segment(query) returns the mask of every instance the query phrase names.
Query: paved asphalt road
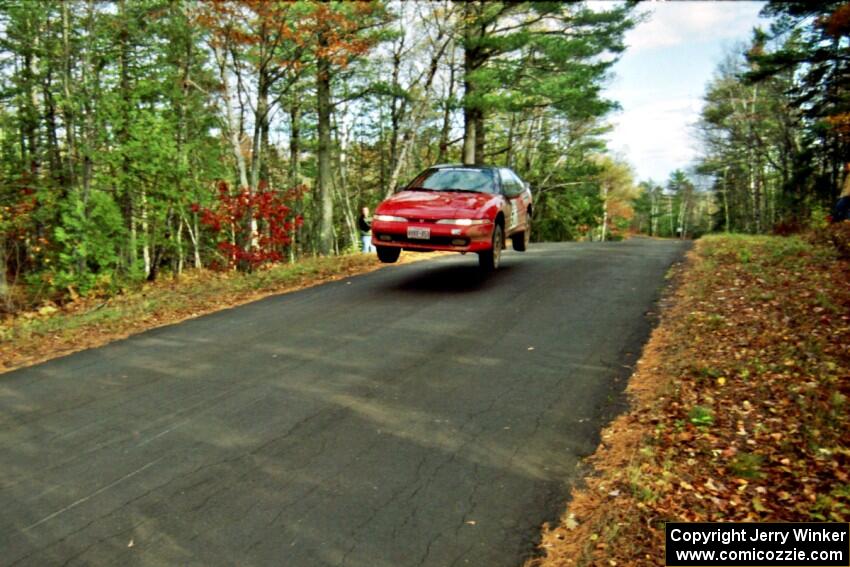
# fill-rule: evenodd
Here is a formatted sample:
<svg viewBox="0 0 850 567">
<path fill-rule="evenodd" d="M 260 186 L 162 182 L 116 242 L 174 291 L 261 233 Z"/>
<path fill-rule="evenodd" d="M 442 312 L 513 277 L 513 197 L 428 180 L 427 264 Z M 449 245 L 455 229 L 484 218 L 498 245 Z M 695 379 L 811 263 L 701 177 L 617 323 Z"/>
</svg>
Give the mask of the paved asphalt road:
<svg viewBox="0 0 850 567">
<path fill-rule="evenodd" d="M 601 425 L 622 407 L 622 387 L 651 326 L 646 315 L 663 286 L 666 269 L 685 249 L 677 242 L 637 239 L 621 243 L 533 245 L 528 254 L 506 253 L 500 271 L 481 281 L 474 255 L 400 266 L 227 310 L 0 376 L 0 565 L 183 565 L 516 566 L 532 552 L 541 522 L 558 517 L 581 458 L 595 450 Z"/>
</svg>

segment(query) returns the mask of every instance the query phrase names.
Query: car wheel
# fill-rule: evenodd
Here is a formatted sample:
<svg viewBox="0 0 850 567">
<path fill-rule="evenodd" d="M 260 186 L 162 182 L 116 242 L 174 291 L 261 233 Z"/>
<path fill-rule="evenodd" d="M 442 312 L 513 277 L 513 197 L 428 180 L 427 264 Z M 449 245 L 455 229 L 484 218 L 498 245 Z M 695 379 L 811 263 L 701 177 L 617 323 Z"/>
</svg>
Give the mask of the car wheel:
<svg viewBox="0 0 850 567">
<path fill-rule="evenodd" d="M 396 247 L 380 246 L 376 246 L 377 254 L 379 260 L 383 263 L 395 263 L 398 259 L 400 255 L 401 248 Z"/>
<path fill-rule="evenodd" d="M 479 253 L 479 265 L 483 272 L 490 272 L 498 269 L 500 263 L 501 253 L 504 246 L 504 230 L 501 225 L 497 224 L 494 229 L 492 239 L 492 248 L 487 251 Z"/>
<path fill-rule="evenodd" d="M 511 236 L 513 249 L 516 251 L 522 252 L 526 251 L 530 242 L 531 230 L 531 220 L 530 216 L 527 216 L 526 226 L 524 231 L 515 234 Z"/>
</svg>

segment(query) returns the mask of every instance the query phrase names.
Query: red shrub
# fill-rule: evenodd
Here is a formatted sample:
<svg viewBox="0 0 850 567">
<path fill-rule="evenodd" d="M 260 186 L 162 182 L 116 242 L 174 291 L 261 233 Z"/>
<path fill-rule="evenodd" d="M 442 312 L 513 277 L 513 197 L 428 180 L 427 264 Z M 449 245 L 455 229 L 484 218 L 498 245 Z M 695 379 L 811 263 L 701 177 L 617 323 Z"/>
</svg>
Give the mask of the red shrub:
<svg viewBox="0 0 850 567">
<path fill-rule="evenodd" d="M 292 232 L 302 224 L 302 217 L 293 214 L 287 203 L 297 199 L 306 189 L 302 185 L 284 192 L 271 190 L 264 181 L 253 195 L 246 187 L 233 195 L 224 181 L 218 183 L 217 205 L 213 208 L 194 207 L 201 215 L 201 222 L 215 233 L 218 240 L 217 247 L 226 259 L 226 265 L 215 261 L 212 265 L 221 269 L 237 266 L 255 268 L 265 263 L 283 260 L 285 247 L 290 244 Z M 250 234 L 251 218 L 256 222 L 257 230 L 255 234 Z"/>
</svg>

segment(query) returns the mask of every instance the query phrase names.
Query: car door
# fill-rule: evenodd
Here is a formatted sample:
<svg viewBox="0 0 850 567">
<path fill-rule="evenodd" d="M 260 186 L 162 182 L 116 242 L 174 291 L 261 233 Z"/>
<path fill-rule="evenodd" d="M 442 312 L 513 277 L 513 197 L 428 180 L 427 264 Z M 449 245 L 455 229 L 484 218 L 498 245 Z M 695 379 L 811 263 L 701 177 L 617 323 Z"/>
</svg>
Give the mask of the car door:
<svg viewBox="0 0 850 567">
<path fill-rule="evenodd" d="M 509 168 L 500 168 L 500 174 L 503 193 L 510 208 L 510 212 L 508 216 L 506 231 L 507 235 L 522 229 L 526 223 L 527 208 L 523 200 L 523 196 L 525 187 L 520 179 Z"/>
<path fill-rule="evenodd" d="M 519 184 L 522 191 L 518 199 L 521 204 L 522 216 L 522 226 L 527 227 L 532 220 L 528 217 L 528 211 L 531 207 L 531 188 L 515 171 L 511 171 Z"/>
<path fill-rule="evenodd" d="M 511 169 L 511 172 L 519 186 L 520 190 L 520 195 L 517 197 L 516 202 L 520 209 L 521 224 L 524 230 L 528 226 L 530 219 L 528 218 L 528 214 L 532 199 L 530 189 L 526 183 L 514 172 Z"/>
</svg>

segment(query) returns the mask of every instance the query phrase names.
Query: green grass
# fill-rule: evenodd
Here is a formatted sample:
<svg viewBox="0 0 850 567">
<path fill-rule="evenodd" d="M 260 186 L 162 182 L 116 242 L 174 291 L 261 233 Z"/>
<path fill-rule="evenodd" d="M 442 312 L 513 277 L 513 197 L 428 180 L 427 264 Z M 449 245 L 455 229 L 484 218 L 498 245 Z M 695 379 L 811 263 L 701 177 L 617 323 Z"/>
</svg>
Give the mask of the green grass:
<svg viewBox="0 0 850 567">
<path fill-rule="evenodd" d="M 691 423 L 698 426 L 711 426 L 714 422 L 714 417 L 713 412 L 710 408 L 696 404 L 690 411 L 688 416 Z"/>
</svg>

